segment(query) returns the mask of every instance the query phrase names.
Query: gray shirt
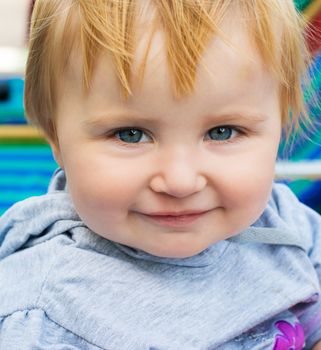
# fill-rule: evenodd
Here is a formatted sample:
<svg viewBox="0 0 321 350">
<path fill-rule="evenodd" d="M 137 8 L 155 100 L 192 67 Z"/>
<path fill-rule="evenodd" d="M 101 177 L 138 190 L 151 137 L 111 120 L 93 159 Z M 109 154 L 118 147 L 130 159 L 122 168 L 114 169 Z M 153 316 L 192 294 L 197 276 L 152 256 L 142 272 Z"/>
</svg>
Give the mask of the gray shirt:
<svg viewBox="0 0 321 350">
<path fill-rule="evenodd" d="M 104 239 L 89 230 L 76 214 L 65 186 L 64 172 L 58 170 L 53 179 L 48 194 L 28 199 L 15 205 L 0 218 L 0 350 L 23 350 L 32 349 L 61 350 L 75 349 L 148 350 L 271 349 L 275 350 L 309 348 L 321 337 L 321 304 L 320 300 L 321 254 L 321 220 L 319 215 L 299 202 L 286 186 L 275 184 L 267 207 L 257 222 L 233 239 L 218 242 L 196 256 L 183 259 L 160 258 Z"/>
</svg>

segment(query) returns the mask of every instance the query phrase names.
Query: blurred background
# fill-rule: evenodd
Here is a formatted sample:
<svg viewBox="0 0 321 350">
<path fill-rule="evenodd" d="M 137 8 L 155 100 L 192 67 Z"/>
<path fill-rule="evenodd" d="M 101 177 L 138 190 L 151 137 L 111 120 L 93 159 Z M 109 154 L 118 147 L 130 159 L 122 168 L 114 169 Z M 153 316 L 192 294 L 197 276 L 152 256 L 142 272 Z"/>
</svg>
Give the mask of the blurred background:
<svg viewBox="0 0 321 350">
<path fill-rule="evenodd" d="M 32 126 L 28 125 L 25 119 L 23 104 L 24 68 L 26 59 L 28 30 L 33 0 L 0 0 L 0 215 L 14 203 L 28 197 L 45 193 L 51 176 L 57 165 L 54 161 L 48 145 L 39 132 Z M 276 177 L 278 181 L 286 182 L 303 202 L 315 209 L 321 213 L 321 110 L 312 100 L 317 100 L 321 105 L 321 0 L 294 0 L 298 10 L 302 12 L 309 24 L 309 34 L 307 38 L 310 51 L 313 56 L 313 64 L 310 70 L 311 76 L 313 77 L 311 85 L 305 89 L 306 102 L 309 107 L 311 117 L 314 122 L 315 130 L 306 136 L 301 136 L 297 138 L 290 149 L 281 144 L 280 155 L 276 170 Z"/>
<path fill-rule="evenodd" d="M 27 51 L 28 24 L 32 5 L 32 0 L 0 0 L 0 215 L 15 202 L 34 195 L 39 195 L 46 192 L 48 183 L 52 173 L 57 166 L 54 161 L 48 146 L 37 130 L 27 125 L 24 116 L 23 102 L 24 68 Z"/>
</svg>

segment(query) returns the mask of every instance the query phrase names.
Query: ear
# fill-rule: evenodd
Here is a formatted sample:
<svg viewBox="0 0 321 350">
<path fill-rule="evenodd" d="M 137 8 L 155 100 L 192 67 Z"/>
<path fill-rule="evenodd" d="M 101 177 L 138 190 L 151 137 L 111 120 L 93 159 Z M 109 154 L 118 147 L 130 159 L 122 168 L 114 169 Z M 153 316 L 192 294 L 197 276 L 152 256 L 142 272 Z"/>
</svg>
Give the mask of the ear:
<svg viewBox="0 0 321 350">
<path fill-rule="evenodd" d="M 58 141 L 54 142 L 54 141 L 49 140 L 49 143 L 55 160 L 62 169 L 64 168 L 60 150 Z"/>
</svg>

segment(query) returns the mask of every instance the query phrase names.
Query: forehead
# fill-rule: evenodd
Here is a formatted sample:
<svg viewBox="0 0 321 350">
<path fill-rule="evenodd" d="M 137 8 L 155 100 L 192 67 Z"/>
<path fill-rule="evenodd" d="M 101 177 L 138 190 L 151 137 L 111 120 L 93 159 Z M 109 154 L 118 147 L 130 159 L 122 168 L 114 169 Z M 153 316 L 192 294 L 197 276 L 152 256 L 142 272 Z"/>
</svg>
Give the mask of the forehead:
<svg viewBox="0 0 321 350">
<path fill-rule="evenodd" d="M 210 91 L 215 91 L 217 100 L 222 102 L 227 101 L 235 95 L 243 95 L 260 87 L 263 95 L 273 86 L 275 89 L 275 81 L 269 69 L 264 65 L 259 53 L 249 36 L 245 21 L 239 8 L 234 7 L 229 9 L 219 25 L 220 35 L 216 35 L 211 38 L 198 65 L 195 86 L 193 94 L 206 97 Z M 129 97 L 128 103 L 142 96 L 146 97 L 154 95 L 158 91 L 163 91 L 159 98 L 160 103 L 163 99 L 173 99 L 174 84 L 166 49 L 166 38 L 163 29 L 153 27 L 154 22 L 152 20 L 154 13 L 150 7 L 143 7 L 140 15 L 137 27 L 136 48 L 131 68 L 131 75 L 130 79 L 133 95 Z M 107 102 L 123 101 L 122 87 L 117 76 L 113 60 L 109 54 L 100 53 L 95 62 L 89 97 L 94 98 L 99 96 Z M 82 95 L 82 67 L 81 52 L 74 50 L 69 65 L 67 77 L 67 83 L 72 90 Z M 148 47 L 148 53 L 144 70 L 143 80 L 141 79 L 142 67 L 146 52 Z M 222 86 L 222 82 L 231 83 L 228 85 Z"/>
</svg>

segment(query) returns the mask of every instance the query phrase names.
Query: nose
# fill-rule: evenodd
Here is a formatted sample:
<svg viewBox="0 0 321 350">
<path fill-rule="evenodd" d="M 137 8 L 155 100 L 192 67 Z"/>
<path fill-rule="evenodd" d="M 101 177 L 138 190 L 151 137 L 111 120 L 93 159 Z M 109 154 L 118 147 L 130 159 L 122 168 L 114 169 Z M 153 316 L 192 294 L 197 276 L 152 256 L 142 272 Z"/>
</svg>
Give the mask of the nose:
<svg viewBox="0 0 321 350">
<path fill-rule="evenodd" d="M 175 152 L 169 152 L 158 160 L 158 171 L 155 173 L 150 182 L 150 187 L 154 192 L 167 194 L 174 197 L 181 198 L 187 197 L 195 193 L 199 192 L 207 186 L 207 180 L 205 174 L 202 173 L 200 163 L 196 156 L 188 152 L 180 151 Z"/>
</svg>

